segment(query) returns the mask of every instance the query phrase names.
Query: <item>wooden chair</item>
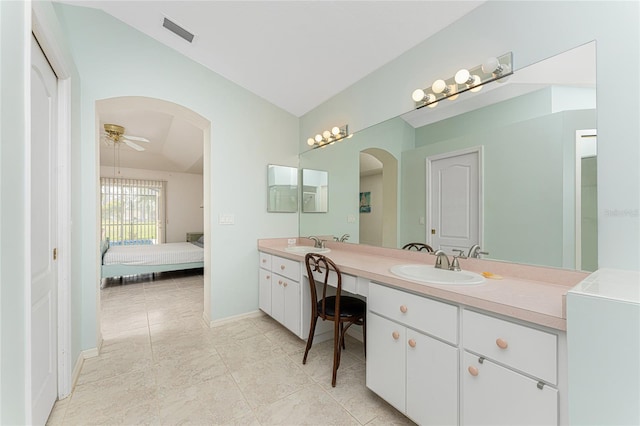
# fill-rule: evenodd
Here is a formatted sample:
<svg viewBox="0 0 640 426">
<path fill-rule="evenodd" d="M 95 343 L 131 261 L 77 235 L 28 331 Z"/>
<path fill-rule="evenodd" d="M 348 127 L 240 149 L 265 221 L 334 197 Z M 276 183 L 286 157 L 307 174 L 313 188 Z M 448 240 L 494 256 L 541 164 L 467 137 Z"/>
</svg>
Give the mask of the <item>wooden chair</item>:
<svg viewBox="0 0 640 426">
<path fill-rule="evenodd" d="M 433 253 L 434 251 L 432 247 L 426 244 L 422 243 L 417 243 L 413 242 L 415 243 L 409 243 L 402 247 L 402 249 L 407 250 L 425 251 L 429 253 Z"/>
<path fill-rule="evenodd" d="M 320 254 L 308 253 L 305 257 L 305 261 L 310 287 L 312 314 L 311 318 L 310 331 L 302 363 L 306 364 L 307 357 L 312 344 L 318 318 L 334 322 L 334 352 L 332 386 L 336 387 L 336 377 L 340 362 L 341 351 L 345 346 L 344 340 L 345 334 L 349 327 L 354 324 L 362 326 L 366 357 L 366 302 L 357 298 L 341 295 L 342 285 L 342 279 L 340 271 L 333 261 L 327 257 Z M 335 295 L 330 295 L 327 289 L 335 284 L 336 290 Z M 330 275 L 333 283 L 329 285 Z M 322 294 L 317 294 L 320 289 Z"/>
</svg>

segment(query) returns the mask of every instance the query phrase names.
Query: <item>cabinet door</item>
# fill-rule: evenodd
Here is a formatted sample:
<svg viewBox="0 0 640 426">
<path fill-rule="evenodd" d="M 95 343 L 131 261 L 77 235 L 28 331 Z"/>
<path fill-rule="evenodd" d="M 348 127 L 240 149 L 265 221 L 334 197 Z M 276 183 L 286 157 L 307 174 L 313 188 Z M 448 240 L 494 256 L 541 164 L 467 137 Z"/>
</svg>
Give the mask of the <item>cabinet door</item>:
<svg viewBox="0 0 640 426">
<path fill-rule="evenodd" d="M 271 316 L 271 271 L 260 268 L 259 271 L 259 306 L 262 311 Z"/>
<path fill-rule="evenodd" d="M 283 324 L 296 335 L 300 336 L 301 330 L 301 308 L 300 287 L 300 283 L 289 279 L 283 279 L 284 314 Z"/>
<path fill-rule="evenodd" d="M 480 363 L 477 356 L 465 352 L 462 370 L 462 425 L 558 425 L 558 399 L 557 390 L 546 385 L 539 389 L 537 381 L 486 360 Z M 470 367 L 475 369 L 472 375 L 469 371 Z"/>
<path fill-rule="evenodd" d="M 283 283 L 287 280 L 283 277 L 276 274 L 272 274 L 271 281 L 271 315 L 274 319 L 282 324 L 284 323 L 285 309 L 284 290 Z"/>
<path fill-rule="evenodd" d="M 367 313 L 367 345 L 366 378 L 367 387 L 377 394 L 401 412 L 405 413 L 405 401 L 406 367 L 405 358 L 406 332 L 404 327 L 370 312 Z"/>
<path fill-rule="evenodd" d="M 407 329 L 406 346 L 407 378 L 406 415 L 419 424 L 424 425 L 458 425 L 458 349 L 447 344 L 410 329 Z"/>
</svg>

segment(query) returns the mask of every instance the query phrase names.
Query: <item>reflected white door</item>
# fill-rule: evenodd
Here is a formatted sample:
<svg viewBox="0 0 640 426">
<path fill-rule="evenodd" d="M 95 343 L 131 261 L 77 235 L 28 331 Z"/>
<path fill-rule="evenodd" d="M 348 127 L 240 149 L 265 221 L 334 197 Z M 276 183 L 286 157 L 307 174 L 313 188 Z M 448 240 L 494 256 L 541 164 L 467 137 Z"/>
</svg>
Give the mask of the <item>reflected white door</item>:
<svg viewBox="0 0 640 426">
<path fill-rule="evenodd" d="M 32 37 L 31 98 L 31 352 L 32 424 L 45 424 L 57 396 L 57 271 L 54 252 L 56 245 L 56 177 L 55 156 L 57 125 L 57 79 L 34 37 Z"/>
<path fill-rule="evenodd" d="M 434 249 L 440 249 L 451 254 L 453 249 L 460 249 L 466 252 L 472 244 L 481 244 L 481 220 L 480 197 L 481 190 L 480 163 L 481 152 L 479 148 L 471 151 L 444 154 L 427 158 L 427 209 L 429 220 L 426 239 Z"/>
</svg>

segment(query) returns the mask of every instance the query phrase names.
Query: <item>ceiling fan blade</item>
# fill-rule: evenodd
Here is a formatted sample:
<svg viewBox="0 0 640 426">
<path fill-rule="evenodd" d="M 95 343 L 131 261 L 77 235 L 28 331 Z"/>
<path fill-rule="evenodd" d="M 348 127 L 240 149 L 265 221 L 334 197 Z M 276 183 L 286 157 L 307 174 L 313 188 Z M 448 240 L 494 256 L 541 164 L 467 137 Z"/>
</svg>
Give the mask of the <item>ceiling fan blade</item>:
<svg viewBox="0 0 640 426">
<path fill-rule="evenodd" d="M 147 139 L 142 137 L 132 136 L 127 135 L 123 135 L 122 137 L 129 140 L 141 142 L 150 143 L 150 140 Z"/>
<path fill-rule="evenodd" d="M 128 140 L 124 140 L 124 143 L 128 146 L 138 151 L 143 151 L 146 149 Z"/>
</svg>

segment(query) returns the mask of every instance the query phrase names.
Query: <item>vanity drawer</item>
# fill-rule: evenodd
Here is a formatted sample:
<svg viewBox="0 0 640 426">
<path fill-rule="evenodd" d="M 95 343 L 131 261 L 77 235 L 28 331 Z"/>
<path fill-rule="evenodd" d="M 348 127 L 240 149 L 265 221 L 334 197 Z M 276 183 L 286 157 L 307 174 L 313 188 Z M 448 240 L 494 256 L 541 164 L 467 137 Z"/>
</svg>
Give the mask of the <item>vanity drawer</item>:
<svg viewBox="0 0 640 426">
<path fill-rule="evenodd" d="M 465 309 L 463 313 L 463 344 L 464 348 L 485 357 L 514 368 L 554 385 L 557 385 L 557 336 L 553 334 Z"/>
<path fill-rule="evenodd" d="M 276 256 L 272 256 L 272 270 L 273 272 L 281 275 L 293 280 L 298 281 L 300 280 L 300 262 Z"/>
<path fill-rule="evenodd" d="M 353 294 L 357 294 L 357 284 L 356 277 L 352 275 L 341 273 L 342 279 L 342 290 Z M 333 287 L 337 287 L 337 275 L 335 271 L 329 270 L 328 284 Z M 320 268 L 322 271 L 314 271 L 313 273 L 316 283 L 324 283 L 324 268 Z M 306 277 L 307 275 L 306 266 L 303 272 Z"/>
<path fill-rule="evenodd" d="M 403 324 L 457 345 L 458 308 L 452 305 L 377 284 L 372 283 L 369 285 L 367 302 L 369 310 Z"/>
<path fill-rule="evenodd" d="M 269 254 L 261 252 L 259 252 L 259 267 L 264 269 L 271 270 L 272 256 Z"/>
</svg>

